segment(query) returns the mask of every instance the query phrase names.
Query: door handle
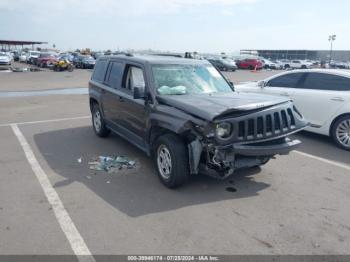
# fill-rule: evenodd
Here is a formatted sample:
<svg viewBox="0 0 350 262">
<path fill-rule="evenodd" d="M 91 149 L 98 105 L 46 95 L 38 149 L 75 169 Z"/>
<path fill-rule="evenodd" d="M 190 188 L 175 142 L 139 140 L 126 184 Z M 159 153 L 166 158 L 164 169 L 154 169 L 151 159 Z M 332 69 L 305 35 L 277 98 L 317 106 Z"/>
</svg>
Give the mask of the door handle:
<svg viewBox="0 0 350 262">
<path fill-rule="evenodd" d="M 123 97 L 119 96 L 118 99 L 120 102 L 124 102 L 124 101 Z"/>
<path fill-rule="evenodd" d="M 289 93 L 287 92 L 281 92 L 280 95 L 285 96 L 289 96 Z"/>
<path fill-rule="evenodd" d="M 346 101 L 341 97 L 334 97 L 330 99 L 333 101 L 342 102 Z"/>
</svg>

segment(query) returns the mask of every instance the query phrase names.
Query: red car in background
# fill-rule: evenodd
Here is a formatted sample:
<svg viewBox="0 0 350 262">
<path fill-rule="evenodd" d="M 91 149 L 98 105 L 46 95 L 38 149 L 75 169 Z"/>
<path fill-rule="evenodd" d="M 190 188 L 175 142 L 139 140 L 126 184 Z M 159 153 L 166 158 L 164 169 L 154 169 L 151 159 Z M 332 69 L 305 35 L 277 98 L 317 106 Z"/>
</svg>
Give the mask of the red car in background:
<svg viewBox="0 0 350 262">
<path fill-rule="evenodd" d="M 240 60 L 236 62 L 237 67 L 241 69 L 248 69 L 252 70 L 256 69 L 258 70 L 262 69 L 264 65 L 263 62 L 258 59 L 251 59 L 250 58 L 246 59 Z"/>
<path fill-rule="evenodd" d="M 53 54 L 51 53 L 41 53 L 36 62 L 36 65 L 40 67 L 49 67 L 53 65 L 54 63 L 58 61 L 57 57 Z"/>
</svg>

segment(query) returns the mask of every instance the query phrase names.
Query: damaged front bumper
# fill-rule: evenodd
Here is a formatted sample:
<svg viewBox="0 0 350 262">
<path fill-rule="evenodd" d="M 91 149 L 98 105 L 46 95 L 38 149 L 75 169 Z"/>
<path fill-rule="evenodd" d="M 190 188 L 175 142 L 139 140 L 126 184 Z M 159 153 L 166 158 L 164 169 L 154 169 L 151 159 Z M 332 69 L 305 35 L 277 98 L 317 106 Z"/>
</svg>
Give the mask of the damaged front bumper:
<svg viewBox="0 0 350 262">
<path fill-rule="evenodd" d="M 193 155 L 190 158 L 191 173 L 201 173 L 222 179 L 232 175 L 235 170 L 263 165 L 276 155 L 286 155 L 291 151 L 296 149 L 301 143 L 299 140 L 292 140 L 285 137 L 275 140 L 267 141 L 247 144 L 241 143 L 222 146 L 215 146 L 213 145 L 205 147 L 198 143 L 197 142 L 190 144 L 190 156 Z M 201 154 L 198 154 L 199 150 L 203 150 Z M 200 155 L 202 157 L 192 157 Z"/>
<path fill-rule="evenodd" d="M 246 145 L 242 144 L 238 145 L 233 145 L 233 151 L 237 154 L 243 155 L 246 156 L 266 156 L 279 154 L 282 155 L 287 154 L 291 151 L 298 147 L 301 143 L 301 141 L 299 140 L 291 140 L 287 138 L 286 138 L 284 142 L 276 144 L 257 145 L 251 144 Z"/>
</svg>

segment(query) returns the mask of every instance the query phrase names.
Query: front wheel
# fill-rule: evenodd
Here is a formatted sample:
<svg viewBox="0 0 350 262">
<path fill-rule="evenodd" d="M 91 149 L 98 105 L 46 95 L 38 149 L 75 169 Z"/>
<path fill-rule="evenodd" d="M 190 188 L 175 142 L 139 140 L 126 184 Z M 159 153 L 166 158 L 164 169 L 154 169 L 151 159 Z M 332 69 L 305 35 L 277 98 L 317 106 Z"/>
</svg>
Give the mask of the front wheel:
<svg viewBox="0 0 350 262">
<path fill-rule="evenodd" d="M 102 137 L 106 137 L 109 135 L 110 131 L 106 126 L 101 112 L 98 104 L 95 103 L 93 106 L 92 113 L 92 120 L 93 128 L 97 136 Z"/>
<path fill-rule="evenodd" d="M 153 153 L 154 161 L 157 167 L 158 176 L 163 184 L 169 188 L 174 188 L 182 185 L 189 179 L 189 175 L 188 152 L 186 146 L 179 136 L 173 134 L 166 134 L 158 138 L 155 144 Z"/>
<path fill-rule="evenodd" d="M 336 120 L 332 126 L 331 133 L 331 135 L 337 146 L 343 149 L 350 151 L 350 115 L 345 115 Z"/>
<path fill-rule="evenodd" d="M 74 68 L 73 65 L 68 65 L 67 68 L 68 71 L 71 72 L 75 69 Z"/>
</svg>

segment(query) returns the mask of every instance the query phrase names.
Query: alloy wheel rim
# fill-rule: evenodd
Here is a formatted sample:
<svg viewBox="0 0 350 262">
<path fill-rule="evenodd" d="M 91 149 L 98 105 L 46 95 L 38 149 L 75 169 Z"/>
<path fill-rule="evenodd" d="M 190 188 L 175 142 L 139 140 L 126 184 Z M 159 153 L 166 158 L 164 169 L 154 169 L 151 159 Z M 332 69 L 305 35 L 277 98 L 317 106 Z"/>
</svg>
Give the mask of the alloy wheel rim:
<svg viewBox="0 0 350 262">
<path fill-rule="evenodd" d="M 99 111 L 96 111 L 94 115 L 94 122 L 95 130 L 98 132 L 100 132 L 101 128 L 101 116 Z"/>
<path fill-rule="evenodd" d="M 350 119 L 347 119 L 339 123 L 336 130 L 336 136 L 339 143 L 346 147 L 350 148 Z"/>
<path fill-rule="evenodd" d="M 160 145 L 158 148 L 157 153 L 157 163 L 160 174 L 164 179 L 169 179 L 172 169 L 172 164 L 170 152 L 168 148 L 164 145 Z"/>
</svg>

